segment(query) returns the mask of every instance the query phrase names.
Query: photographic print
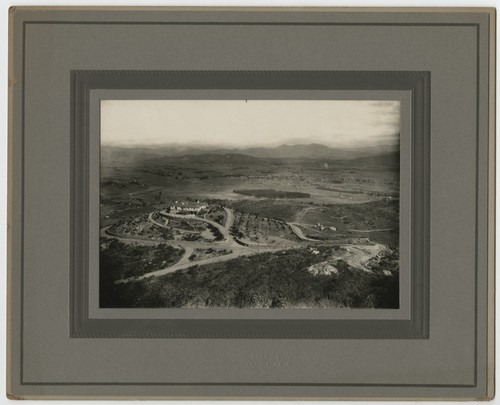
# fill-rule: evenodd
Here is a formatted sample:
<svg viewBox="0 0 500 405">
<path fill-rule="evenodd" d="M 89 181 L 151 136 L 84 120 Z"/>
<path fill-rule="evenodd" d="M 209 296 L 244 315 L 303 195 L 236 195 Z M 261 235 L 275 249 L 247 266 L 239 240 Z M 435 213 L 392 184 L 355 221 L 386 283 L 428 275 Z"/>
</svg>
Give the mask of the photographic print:
<svg viewBox="0 0 500 405">
<path fill-rule="evenodd" d="M 102 100 L 101 105 L 99 306 L 103 308 L 399 308 L 399 200 L 400 178 L 400 102 L 388 100 Z"/>
</svg>

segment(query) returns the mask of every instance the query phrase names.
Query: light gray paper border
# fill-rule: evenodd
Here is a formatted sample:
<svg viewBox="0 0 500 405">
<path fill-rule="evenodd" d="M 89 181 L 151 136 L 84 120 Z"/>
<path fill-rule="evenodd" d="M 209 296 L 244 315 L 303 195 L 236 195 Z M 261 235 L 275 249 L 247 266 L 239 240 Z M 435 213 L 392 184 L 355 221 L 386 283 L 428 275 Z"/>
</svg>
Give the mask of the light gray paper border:
<svg viewBox="0 0 500 405">
<path fill-rule="evenodd" d="M 231 100 L 364 100 L 398 100 L 401 106 L 400 169 L 400 265 L 400 309 L 337 309 L 333 310 L 319 309 L 253 309 L 224 308 L 182 309 L 160 308 L 99 308 L 99 278 L 98 274 L 99 262 L 99 190 L 93 186 L 89 191 L 89 210 L 90 214 L 89 243 L 89 319 L 132 319 L 136 318 L 157 319 L 173 318 L 178 319 L 225 319 L 229 318 L 254 319 L 410 319 L 410 249 L 411 237 L 410 233 L 411 175 L 411 93 L 407 91 L 358 90 L 352 91 L 307 91 L 221 90 L 91 90 L 90 95 L 90 153 L 89 157 L 90 183 L 95 184 L 99 182 L 99 143 L 100 123 L 99 104 L 101 100 Z"/>
</svg>

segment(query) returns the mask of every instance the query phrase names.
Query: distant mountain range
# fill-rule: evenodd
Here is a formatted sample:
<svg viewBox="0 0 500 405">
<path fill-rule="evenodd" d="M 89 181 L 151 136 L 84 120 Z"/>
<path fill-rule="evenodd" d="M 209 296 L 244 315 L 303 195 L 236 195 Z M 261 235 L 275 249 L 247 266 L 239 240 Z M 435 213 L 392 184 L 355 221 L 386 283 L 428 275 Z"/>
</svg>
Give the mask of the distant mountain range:
<svg viewBox="0 0 500 405">
<path fill-rule="evenodd" d="M 333 148 L 319 144 L 312 143 L 310 144 L 301 144 L 291 145 L 285 144 L 275 147 L 230 148 L 214 148 L 169 146 L 151 147 L 128 147 L 110 146 L 106 145 L 101 148 L 101 158 L 104 160 L 121 160 L 126 159 L 139 160 L 158 157 L 180 157 L 186 155 L 238 155 L 241 159 L 242 155 L 260 158 L 294 159 L 298 158 L 305 159 L 314 159 L 345 160 L 377 155 L 384 154 L 391 154 L 399 152 L 399 145 L 384 145 L 376 147 L 352 148 L 351 149 Z"/>
<path fill-rule="evenodd" d="M 333 148 L 320 144 L 311 143 L 313 144 L 307 144 L 289 145 L 285 144 L 272 148 L 251 148 L 239 150 L 239 153 L 257 157 L 282 158 L 303 158 L 326 159 L 348 159 L 391 152 L 398 151 L 399 146 L 383 146 L 376 148 L 353 148 L 351 149 Z"/>
</svg>

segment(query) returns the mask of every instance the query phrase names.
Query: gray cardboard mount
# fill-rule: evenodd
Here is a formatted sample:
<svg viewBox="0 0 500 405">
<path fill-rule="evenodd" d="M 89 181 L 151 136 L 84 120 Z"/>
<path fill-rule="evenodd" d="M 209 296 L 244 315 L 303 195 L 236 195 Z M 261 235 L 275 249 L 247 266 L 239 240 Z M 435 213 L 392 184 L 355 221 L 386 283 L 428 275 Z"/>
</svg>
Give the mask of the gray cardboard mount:
<svg viewBox="0 0 500 405">
<path fill-rule="evenodd" d="M 492 299 L 493 257 L 493 115 L 494 11 L 489 9 L 340 10 L 328 9 L 178 9 L 12 8 L 10 21 L 9 222 L 9 290 L 8 393 L 12 398 L 94 397 L 171 398 L 487 398 L 493 395 Z M 372 339 L 367 335 L 359 339 L 203 338 L 117 338 L 106 336 L 74 338 L 71 332 L 72 274 L 72 177 L 74 158 L 71 154 L 71 72 L 76 71 L 413 71 L 430 73 L 429 229 L 426 237 L 429 245 L 428 334 L 422 339 Z"/>
</svg>

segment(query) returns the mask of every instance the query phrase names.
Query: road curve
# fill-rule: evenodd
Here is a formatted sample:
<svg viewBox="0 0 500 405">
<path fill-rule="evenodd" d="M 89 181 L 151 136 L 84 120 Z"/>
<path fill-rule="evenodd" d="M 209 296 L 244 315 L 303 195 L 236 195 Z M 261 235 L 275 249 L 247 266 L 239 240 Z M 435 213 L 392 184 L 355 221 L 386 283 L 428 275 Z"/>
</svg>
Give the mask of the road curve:
<svg viewBox="0 0 500 405">
<path fill-rule="evenodd" d="M 154 216 L 155 212 L 151 212 L 148 216 L 148 221 L 149 221 L 155 225 L 166 229 L 170 229 L 170 227 L 168 225 L 168 218 L 167 220 L 167 224 L 163 224 L 159 222 L 158 222 L 154 219 L 153 218 L 153 214 Z"/>
<path fill-rule="evenodd" d="M 391 231 L 395 229 L 396 228 L 387 228 L 383 229 L 370 229 L 366 230 L 356 229 L 346 229 L 346 231 L 355 232 L 367 233 L 374 232 Z"/>
<path fill-rule="evenodd" d="M 116 284 L 122 283 L 134 280 L 139 280 L 156 276 L 160 276 L 198 265 L 202 265 L 225 262 L 239 257 L 255 255 L 255 254 L 290 249 L 290 247 L 284 248 L 283 247 L 277 248 L 270 248 L 266 247 L 256 251 L 244 248 L 229 254 L 205 259 L 197 261 L 181 263 L 181 262 L 169 267 L 144 274 L 135 278 L 115 281 Z"/>
<path fill-rule="evenodd" d="M 236 244 L 233 237 L 230 233 L 227 227 L 223 226 L 216 222 L 205 218 L 199 217 L 182 215 L 169 213 L 162 211 L 159 213 L 164 216 L 179 219 L 188 220 L 192 220 L 201 221 L 209 224 L 217 228 L 222 234 L 227 241 L 231 244 Z"/>
<path fill-rule="evenodd" d="M 144 279 L 155 276 L 159 276 L 174 272 L 194 266 L 222 262 L 234 259 L 238 257 L 252 255 L 260 253 L 285 250 L 297 247 L 298 246 L 272 246 L 255 243 L 247 243 L 243 246 L 237 242 L 229 230 L 234 222 L 234 213 L 231 209 L 223 207 L 226 213 L 226 220 L 224 226 L 205 218 L 188 216 L 169 213 L 163 211 L 159 213 L 166 217 L 188 220 L 198 220 L 209 224 L 217 228 L 225 238 L 225 240 L 217 242 L 183 241 L 155 240 L 121 236 L 107 232 L 109 227 L 101 228 L 100 233 L 101 237 L 114 238 L 126 242 L 136 242 L 146 244 L 158 244 L 163 243 L 175 247 L 184 249 L 185 251 L 181 259 L 175 264 L 166 268 L 146 273 L 138 277 L 116 280 L 116 284 L 126 283 L 131 281 Z M 233 251 L 229 254 L 205 259 L 197 261 L 190 261 L 189 258 L 197 247 L 198 249 L 217 248 L 227 248 Z M 303 240 L 318 242 L 305 236 L 300 229 L 292 224 L 289 224 L 298 237 Z M 153 217 L 154 213 L 150 213 L 147 220 L 159 227 L 168 228 L 168 226 L 156 221 Z"/>
<path fill-rule="evenodd" d="M 319 240 L 309 238 L 305 236 L 302 230 L 296 225 L 298 225 L 297 223 L 293 223 L 287 222 L 293 232 L 297 237 L 303 241 L 319 242 L 317 241 Z"/>
<path fill-rule="evenodd" d="M 232 209 L 225 207 L 223 207 L 223 208 L 226 213 L 226 219 L 224 223 L 224 227 L 229 230 L 232 226 L 234 222 L 234 212 Z"/>
</svg>

